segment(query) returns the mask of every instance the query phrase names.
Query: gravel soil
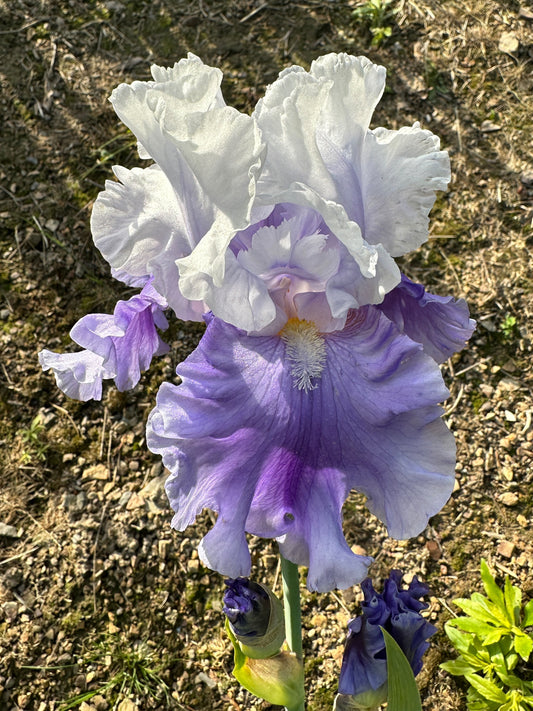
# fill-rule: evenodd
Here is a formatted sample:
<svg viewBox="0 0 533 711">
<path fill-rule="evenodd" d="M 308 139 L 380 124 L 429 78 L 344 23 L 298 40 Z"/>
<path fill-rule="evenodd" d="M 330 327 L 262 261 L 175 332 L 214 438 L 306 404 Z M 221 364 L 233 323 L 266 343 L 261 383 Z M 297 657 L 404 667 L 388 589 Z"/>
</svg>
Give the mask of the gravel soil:
<svg viewBox="0 0 533 711">
<path fill-rule="evenodd" d="M 455 611 L 452 599 L 480 589 L 479 566 L 483 556 L 502 583 L 505 574 L 521 586 L 526 600 L 533 596 L 533 466 L 532 270 L 533 175 L 531 138 L 533 11 L 515 0 L 395 0 L 374 29 L 391 31 L 379 46 L 372 46 L 371 23 L 352 14 L 360 2 L 216 0 L 10 0 L 0 3 L 0 532 L 0 709 L 40 711 L 162 709 L 244 711 L 274 708 L 241 690 L 231 676 L 232 653 L 223 633 L 221 606 L 222 577 L 200 565 L 195 547 L 211 522 L 208 511 L 183 535 L 171 530 L 162 465 L 146 450 L 144 426 L 160 382 L 173 379 L 176 364 L 191 352 L 202 333 L 200 325 L 173 323 L 170 354 L 158 360 L 133 392 L 121 394 L 107 386 L 102 402 L 80 403 L 66 399 L 36 362 L 39 349 L 69 350 L 69 328 L 87 312 L 108 312 L 131 293 L 114 280 L 92 243 L 88 225 L 92 204 L 114 164 L 138 165 L 134 138 L 118 121 L 106 97 L 119 82 L 148 79 L 150 63 L 169 65 L 191 50 L 226 73 L 223 88 L 228 103 L 249 112 L 281 69 L 334 50 L 366 55 L 388 68 L 388 88 L 372 123 L 398 129 L 417 120 L 440 136 L 451 157 L 453 178 L 450 190 L 436 201 L 428 244 L 402 263 L 405 272 L 437 293 L 465 297 L 479 326 L 466 349 L 442 367 L 451 392 L 445 416 L 458 444 L 457 482 L 450 501 L 416 540 L 393 541 L 356 495 L 345 504 L 345 531 L 351 546 L 376 558 L 371 572 L 377 586 L 392 566 L 420 576 L 432 587 L 428 615 L 439 629 L 419 678 L 424 711 L 463 711 L 466 686 L 438 668 L 453 653 L 441 628 Z M 361 591 L 357 588 L 320 595 L 301 592 L 309 711 L 332 709 L 347 620 L 356 613 Z M 255 576 L 281 591 L 276 546 L 269 541 L 251 539 Z"/>
</svg>

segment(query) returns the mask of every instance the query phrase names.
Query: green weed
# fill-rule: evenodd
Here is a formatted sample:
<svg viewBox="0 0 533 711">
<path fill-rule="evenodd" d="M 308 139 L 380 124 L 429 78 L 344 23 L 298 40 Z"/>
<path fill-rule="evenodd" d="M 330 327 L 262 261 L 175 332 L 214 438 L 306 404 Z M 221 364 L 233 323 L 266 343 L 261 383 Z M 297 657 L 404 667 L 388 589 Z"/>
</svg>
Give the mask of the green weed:
<svg viewBox="0 0 533 711">
<path fill-rule="evenodd" d="M 96 695 L 106 696 L 113 704 L 115 710 L 122 699 L 134 697 L 145 699 L 152 698 L 158 700 L 164 699 L 167 705 L 170 701 L 170 690 L 161 675 L 168 665 L 157 659 L 156 651 L 145 643 L 141 643 L 132 649 L 125 649 L 114 640 L 110 644 L 106 641 L 99 644 L 97 653 L 92 661 L 98 663 L 107 660 L 110 676 L 109 680 L 94 689 L 89 690 L 69 699 L 60 707 L 60 711 L 67 711 L 79 707 L 83 702 L 87 702 Z"/>
<path fill-rule="evenodd" d="M 374 47 L 379 47 L 385 39 L 392 35 L 392 27 L 390 23 L 398 10 L 392 7 L 393 0 L 367 0 L 363 4 L 359 6 L 352 12 L 352 16 L 356 19 L 368 25 L 372 38 L 371 45 Z"/>
<path fill-rule="evenodd" d="M 522 607 L 522 591 L 512 584 L 506 575 L 503 591 L 497 584 L 486 563 L 483 559 L 481 565 L 481 576 L 486 594 L 475 593 L 469 598 L 457 599 L 453 601 L 466 615 L 449 620 L 445 626 L 446 633 L 459 654 L 458 658 L 441 664 L 443 669 L 453 675 L 464 677 L 470 685 L 467 696 L 467 711 L 531 711 L 533 707 L 533 681 L 524 679 L 525 671 L 533 653 L 533 633 L 527 629 L 533 627 L 533 599 Z"/>
</svg>

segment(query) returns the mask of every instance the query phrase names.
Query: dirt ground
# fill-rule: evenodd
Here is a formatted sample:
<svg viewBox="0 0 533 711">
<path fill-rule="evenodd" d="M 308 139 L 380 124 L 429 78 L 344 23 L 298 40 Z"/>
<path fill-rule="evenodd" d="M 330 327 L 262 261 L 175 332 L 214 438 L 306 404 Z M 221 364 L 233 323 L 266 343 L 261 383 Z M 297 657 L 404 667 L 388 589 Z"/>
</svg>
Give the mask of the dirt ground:
<svg viewBox="0 0 533 711">
<path fill-rule="evenodd" d="M 431 240 L 401 266 L 436 293 L 466 297 L 478 327 L 467 349 L 442 367 L 451 391 L 445 415 L 458 443 L 457 485 L 450 501 L 416 540 L 392 541 L 355 495 L 346 505 L 345 529 L 349 542 L 377 558 L 372 570 L 377 586 L 392 566 L 422 577 L 432 587 L 429 614 L 439 629 L 419 678 L 425 711 L 463 711 L 466 687 L 439 669 L 438 664 L 454 655 L 441 628 L 453 611 L 452 599 L 480 589 L 479 563 L 484 556 L 501 581 L 507 573 L 528 598 L 533 595 L 533 411 L 532 322 L 533 168 L 532 164 L 533 8 L 512 0 L 396 0 L 375 27 L 385 35 L 381 46 L 371 46 L 370 24 L 352 13 L 361 1 L 215 0 L 0 0 L 0 594 L 0 710 L 169 709 L 243 711 L 273 708 L 241 690 L 231 676 L 232 653 L 223 633 L 221 603 L 222 578 L 201 566 L 195 550 L 209 516 L 183 534 L 172 532 L 161 463 L 145 449 L 144 426 L 158 387 L 197 343 L 202 327 L 174 323 L 171 354 L 158 360 L 133 392 L 122 394 L 107 386 L 102 402 L 78 403 L 64 397 L 36 362 L 39 349 L 69 350 L 69 328 L 87 312 L 111 312 L 117 299 L 128 297 L 92 244 L 89 221 L 92 204 L 114 164 L 138 165 L 134 139 L 117 119 L 106 97 L 119 82 L 148 78 L 150 63 L 170 65 L 190 51 L 223 70 L 226 102 L 249 112 L 283 67 L 296 63 L 308 67 L 313 58 L 333 50 L 366 55 L 388 68 L 388 88 L 372 123 L 396 129 L 417 120 L 440 136 L 451 157 L 453 178 L 449 192 L 440 196 L 431 216 Z M 359 588 L 323 595 L 303 593 L 308 711 L 330 710 L 336 690 L 346 622 L 356 612 Z M 275 544 L 252 540 L 255 575 L 280 590 Z"/>
</svg>

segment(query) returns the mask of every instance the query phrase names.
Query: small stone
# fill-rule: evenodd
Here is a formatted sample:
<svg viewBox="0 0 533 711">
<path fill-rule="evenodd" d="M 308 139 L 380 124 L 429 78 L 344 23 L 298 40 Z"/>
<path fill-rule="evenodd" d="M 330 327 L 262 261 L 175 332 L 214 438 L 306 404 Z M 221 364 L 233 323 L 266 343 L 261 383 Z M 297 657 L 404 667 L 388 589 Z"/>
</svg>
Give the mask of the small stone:
<svg viewBox="0 0 533 711">
<path fill-rule="evenodd" d="M 118 502 L 118 506 L 123 508 L 127 505 L 132 495 L 132 491 L 125 491 L 120 498 Z"/>
<path fill-rule="evenodd" d="M 519 501 L 519 497 L 513 492 L 504 492 L 499 498 L 501 503 L 506 506 L 511 507 L 516 505 Z"/>
<path fill-rule="evenodd" d="M 515 544 L 509 541 L 503 540 L 499 544 L 497 550 L 498 554 L 506 558 L 511 558 L 513 554 L 515 548 Z"/>
<path fill-rule="evenodd" d="M 98 464 L 86 468 L 83 473 L 82 478 L 87 479 L 103 480 L 103 481 L 107 480 L 111 477 L 107 468 L 104 464 Z"/>
<path fill-rule="evenodd" d="M 45 224 L 45 228 L 52 232 L 56 232 L 59 226 L 59 220 L 55 219 L 48 219 Z"/>
<path fill-rule="evenodd" d="M 490 133 L 499 131 L 502 127 L 498 124 L 497 124 L 490 120 L 484 120 L 482 123 L 480 128 L 483 133 Z M 488 327 L 486 323 L 484 324 Z"/>
<path fill-rule="evenodd" d="M 92 705 L 93 704 L 94 705 L 97 711 L 107 711 L 109 705 L 105 698 L 99 694 L 91 698 Z"/>
<path fill-rule="evenodd" d="M 196 559 L 189 559 L 187 566 L 187 569 L 189 573 L 194 573 L 198 572 L 199 568 L 199 561 Z"/>
<path fill-rule="evenodd" d="M 13 538 L 18 538 L 19 536 L 17 529 L 13 526 L 2 523 L 0 523 L 0 536 L 3 536 Z"/>
<path fill-rule="evenodd" d="M 519 10 L 519 17 L 521 17 L 527 20 L 533 20 L 533 11 L 525 6 L 521 6 Z"/>
<path fill-rule="evenodd" d="M 531 171 L 525 171 L 521 173 L 520 178 L 521 183 L 527 187 L 533 187 L 533 170 L 529 170 Z"/>
<path fill-rule="evenodd" d="M 162 539 L 158 541 L 158 551 L 160 558 L 164 560 L 167 558 L 168 552 L 171 542 L 170 540 L 166 539 Z"/>
<path fill-rule="evenodd" d="M 502 52 L 510 54 L 516 52 L 519 47 L 519 40 L 513 32 L 505 32 L 501 35 L 498 46 L 498 49 Z"/>
<path fill-rule="evenodd" d="M 2 604 L 1 608 L 3 611 L 5 617 L 8 622 L 13 622 L 16 618 L 18 614 L 18 602 L 7 602 Z"/>
<path fill-rule="evenodd" d="M 196 677 L 195 680 L 197 684 L 202 683 L 209 687 L 207 688 L 212 688 L 216 687 L 216 682 L 204 672 L 200 672 Z"/>
<path fill-rule="evenodd" d="M 436 561 L 441 558 L 442 554 L 439 544 L 434 540 L 428 540 L 426 543 L 426 547 L 432 560 Z"/>
<path fill-rule="evenodd" d="M 6 321 L 9 319 L 10 313 L 9 309 L 5 308 L 7 309 L 1 309 L 0 312 L 0 320 L 5 321 Z"/>
<path fill-rule="evenodd" d="M 328 622 L 328 619 L 326 615 L 320 613 L 315 615 L 311 619 L 311 624 L 313 628 L 322 629 L 326 627 Z"/>
<path fill-rule="evenodd" d="M 126 699 L 122 700 L 117 709 L 117 711 L 138 711 L 138 707 L 134 702 L 129 699 Z"/>
<path fill-rule="evenodd" d="M 505 419 L 510 422 L 516 422 L 516 418 L 517 419 L 514 413 L 508 410 L 505 410 L 504 413 Z"/>
<path fill-rule="evenodd" d="M 137 493 L 132 493 L 130 498 L 126 506 L 126 510 L 133 510 L 145 506 L 145 499 Z"/>
<path fill-rule="evenodd" d="M 507 481 L 512 481 L 514 477 L 514 473 L 512 469 L 508 466 L 503 466 L 502 469 L 502 473 L 504 477 Z"/>
<path fill-rule="evenodd" d="M 518 514 L 517 519 L 518 524 L 523 528 L 527 528 L 529 523 L 528 519 L 523 515 L 522 514 Z"/>
</svg>

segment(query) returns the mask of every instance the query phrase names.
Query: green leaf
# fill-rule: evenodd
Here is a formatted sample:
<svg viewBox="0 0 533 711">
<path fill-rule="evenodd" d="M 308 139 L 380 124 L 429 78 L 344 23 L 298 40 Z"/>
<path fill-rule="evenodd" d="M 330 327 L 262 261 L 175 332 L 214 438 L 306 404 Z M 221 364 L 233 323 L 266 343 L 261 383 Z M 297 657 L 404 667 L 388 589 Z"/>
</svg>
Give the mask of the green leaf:
<svg viewBox="0 0 533 711">
<path fill-rule="evenodd" d="M 468 673 L 474 673 L 480 667 L 475 667 L 467 662 L 463 658 L 459 657 L 458 659 L 448 661 L 440 664 L 440 668 L 455 676 L 460 676 L 464 675 Z"/>
<path fill-rule="evenodd" d="M 488 646 L 495 643 L 499 642 L 501 637 L 508 634 L 508 631 L 500 627 L 490 632 L 483 638 L 482 642 L 484 646 Z"/>
<path fill-rule="evenodd" d="M 526 604 L 524 611 L 525 616 L 523 623 L 523 627 L 533 626 L 533 599 Z"/>
<path fill-rule="evenodd" d="M 388 688 L 388 703 L 387 707 L 388 711 L 422 711 L 421 701 L 413 672 L 407 659 L 397 643 L 385 629 L 381 628 L 385 640 L 387 660 Z"/>
<path fill-rule="evenodd" d="M 457 651 L 461 653 L 469 650 L 472 644 L 472 638 L 470 634 L 456 630 L 449 620 L 444 626 L 446 633 L 452 644 Z"/>
<path fill-rule="evenodd" d="M 490 701 L 502 704 L 507 701 L 507 696 L 496 684 L 475 674 L 466 674 L 465 677 L 474 689 L 486 699 Z"/>
<path fill-rule="evenodd" d="M 481 563 L 481 576 L 486 594 L 498 607 L 503 610 L 505 609 L 504 596 L 500 588 L 496 583 L 494 578 L 489 569 L 486 561 L 482 558 Z"/>
<path fill-rule="evenodd" d="M 479 593 L 473 593 L 470 599 L 459 599 L 454 601 L 466 614 L 477 620 L 498 625 L 509 626 L 509 620 L 505 610 L 500 610 L 495 604 Z"/>
<path fill-rule="evenodd" d="M 465 631 L 470 632 L 478 636 L 483 640 L 486 636 L 494 631 L 494 626 L 473 618 L 471 617 L 459 617 L 449 622 L 456 627 Z"/>
<path fill-rule="evenodd" d="M 504 591 L 505 605 L 510 616 L 514 624 L 519 625 L 520 623 L 520 614 L 522 599 L 522 593 L 520 588 L 511 584 L 509 577 L 506 577 L 505 582 Z"/>
<path fill-rule="evenodd" d="M 531 653 L 533 650 L 533 640 L 530 636 L 523 632 L 519 633 L 521 634 L 516 634 L 514 640 L 514 647 L 517 653 L 521 656 L 523 660 L 527 662 Z"/>
</svg>

